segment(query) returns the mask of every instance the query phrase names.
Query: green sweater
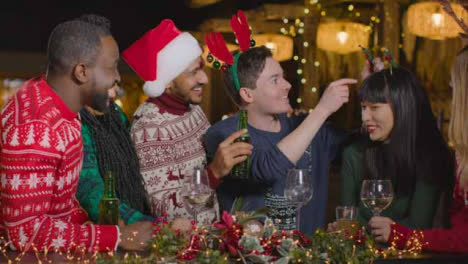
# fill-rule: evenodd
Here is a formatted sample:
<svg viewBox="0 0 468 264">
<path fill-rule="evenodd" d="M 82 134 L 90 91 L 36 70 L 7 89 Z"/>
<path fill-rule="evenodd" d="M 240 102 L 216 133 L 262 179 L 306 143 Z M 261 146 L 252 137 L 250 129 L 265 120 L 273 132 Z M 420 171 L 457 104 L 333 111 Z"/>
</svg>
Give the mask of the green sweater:
<svg viewBox="0 0 468 264">
<path fill-rule="evenodd" d="M 413 196 L 404 196 L 394 197 L 391 205 L 381 213 L 381 216 L 388 217 L 407 227 L 421 229 L 427 229 L 432 227 L 433 220 L 439 200 L 442 189 L 438 186 L 432 185 L 421 180 L 416 182 Z M 358 206 L 358 219 L 361 225 L 366 225 L 372 216 L 372 212 L 366 208 L 360 200 L 360 192 L 364 174 L 363 149 L 364 151 L 363 142 L 358 141 L 345 148 L 343 154 L 343 160 L 340 174 L 341 178 L 341 191 L 340 204 L 350 206 Z"/>
<path fill-rule="evenodd" d="M 82 131 L 84 154 L 83 166 L 80 177 L 76 197 L 80 203 L 80 204 L 88 213 L 90 219 L 94 222 L 98 222 L 99 210 L 99 203 L 102 197 L 104 189 L 104 182 L 98 167 L 97 151 L 89 125 L 83 122 L 82 127 Z M 120 201 L 119 208 L 119 217 L 127 224 L 140 221 L 152 221 L 153 218 L 133 209 L 128 205 Z M 130 128 L 129 121 L 121 109 L 117 105 L 117 108 L 121 115 L 122 120 L 128 129 Z M 113 134 L 109 134 L 110 137 Z"/>
</svg>

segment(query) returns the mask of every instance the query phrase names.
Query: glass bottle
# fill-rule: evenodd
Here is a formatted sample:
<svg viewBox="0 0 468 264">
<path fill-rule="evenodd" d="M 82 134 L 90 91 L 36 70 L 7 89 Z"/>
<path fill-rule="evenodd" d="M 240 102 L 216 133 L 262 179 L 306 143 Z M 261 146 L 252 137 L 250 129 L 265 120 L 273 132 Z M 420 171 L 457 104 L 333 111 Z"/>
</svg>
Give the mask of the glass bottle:
<svg viewBox="0 0 468 264">
<path fill-rule="evenodd" d="M 231 172 L 231 177 L 238 179 L 241 179 L 246 180 L 250 178 L 250 158 L 249 156 L 246 160 L 234 166 Z M 247 111 L 241 109 L 238 113 L 238 117 L 237 130 L 248 129 L 248 126 Z M 250 143 L 250 136 L 248 132 L 245 133 L 235 140 L 235 142 L 243 142 Z"/>
<path fill-rule="evenodd" d="M 100 202 L 99 207 L 99 216 L 98 223 L 102 225 L 118 225 L 119 207 L 119 200 L 116 195 L 115 188 L 115 177 L 111 171 L 107 171 L 104 178 L 104 189 L 103 196 Z"/>
</svg>

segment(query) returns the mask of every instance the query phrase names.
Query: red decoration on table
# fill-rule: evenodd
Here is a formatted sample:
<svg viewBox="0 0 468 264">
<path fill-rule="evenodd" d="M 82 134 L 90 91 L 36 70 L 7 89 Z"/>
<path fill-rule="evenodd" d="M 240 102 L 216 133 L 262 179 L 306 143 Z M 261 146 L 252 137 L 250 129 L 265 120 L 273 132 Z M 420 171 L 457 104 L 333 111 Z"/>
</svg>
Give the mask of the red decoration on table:
<svg viewBox="0 0 468 264">
<path fill-rule="evenodd" d="M 214 227 L 222 231 L 221 238 L 222 236 L 221 251 L 223 252 L 228 251 L 231 256 L 237 256 L 238 252 L 237 251 L 241 249 L 238 243 L 243 234 L 243 226 L 235 222 L 233 216 L 226 211 L 223 211 L 222 220 L 213 224 Z"/>
</svg>

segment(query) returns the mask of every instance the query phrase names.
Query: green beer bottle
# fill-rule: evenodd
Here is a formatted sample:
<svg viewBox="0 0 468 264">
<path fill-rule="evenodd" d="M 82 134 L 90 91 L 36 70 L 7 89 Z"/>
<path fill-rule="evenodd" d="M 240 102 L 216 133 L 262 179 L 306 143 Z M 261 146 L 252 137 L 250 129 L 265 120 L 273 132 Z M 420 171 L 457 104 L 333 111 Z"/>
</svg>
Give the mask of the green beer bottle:
<svg viewBox="0 0 468 264">
<path fill-rule="evenodd" d="M 249 157 L 244 161 L 234 166 L 231 172 L 231 177 L 238 179 L 241 179 L 246 180 L 250 178 L 250 157 Z M 240 109 L 238 113 L 238 117 L 237 130 L 248 129 L 248 123 L 247 112 L 248 111 Z M 243 142 L 250 143 L 250 136 L 248 132 L 247 132 L 235 140 L 235 142 Z"/>
<path fill-rule="evenodd" d="M 99 215 L 98 224 L 105 225 L 118 225 L 119 207 L 119 201 L 116 195 L 115 188 L 115 178 L 111 171 L 107 171 L 104 178 L 104 189 L 103 196 L 100 202 L 99 207 Z"/>
</svg>

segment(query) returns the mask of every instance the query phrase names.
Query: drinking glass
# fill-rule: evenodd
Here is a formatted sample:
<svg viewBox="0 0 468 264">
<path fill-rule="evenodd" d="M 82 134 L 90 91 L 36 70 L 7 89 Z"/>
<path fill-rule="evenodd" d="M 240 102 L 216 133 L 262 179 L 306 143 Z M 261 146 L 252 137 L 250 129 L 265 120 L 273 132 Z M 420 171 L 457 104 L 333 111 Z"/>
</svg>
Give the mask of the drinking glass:
<svg viewBox="0 0 468 264">
<path fill-rule="evenodd" d="M 364 180 L 362 184 L 361 191 L 361 200 L 365 207 L 371 210 L 374 216 L 379 216 L 382 211 L 388 207 L 391 203 L 393 199 L 393 189 L 392 184 L 390 180 Z"/>
<path fill-rule="evenodd" d="M 350 236 L 354 236 L 358 230 L 359 228 L 359 222 L 357 219 L 357 208 L 353 206 L 340 206 L 336 207 L 336 217 L 337 229 L 343 231 L 348 231 Z"/>
<path fill-rule="evenodd" d="M 183 196 L 187 210 L 188 211 L 192 211 L 194 219 L 197 223 L 198 212 L 203 208 L 206 207 L 210 200 L 213 194 L 213 190 L 208 186 L 208 177 L 205 170 L 199 169 L 195 169 L 192 176 L 185 179 L 183 191 Z"/>
<path fill-rule="evenodd" d="M 311 183 L 307 175 L 306 170 L 300 169 L 292 169 L 288 171 L 286 180 L 286 184 L 284 192 L 284 196 L 296 206 L 296 229 L 300 231 L 300 212 L 302 206 L 310 201 L 313 195 L 313 188 Z"/>
</svg>

